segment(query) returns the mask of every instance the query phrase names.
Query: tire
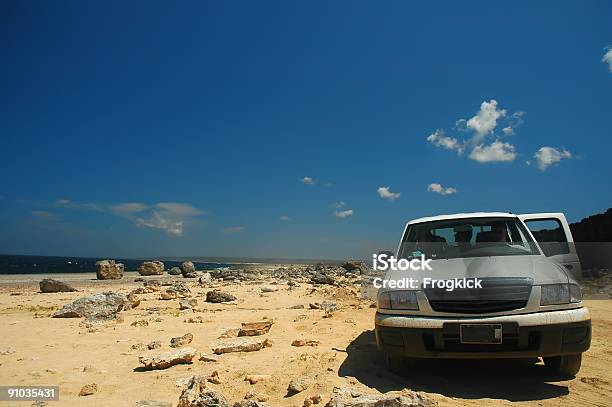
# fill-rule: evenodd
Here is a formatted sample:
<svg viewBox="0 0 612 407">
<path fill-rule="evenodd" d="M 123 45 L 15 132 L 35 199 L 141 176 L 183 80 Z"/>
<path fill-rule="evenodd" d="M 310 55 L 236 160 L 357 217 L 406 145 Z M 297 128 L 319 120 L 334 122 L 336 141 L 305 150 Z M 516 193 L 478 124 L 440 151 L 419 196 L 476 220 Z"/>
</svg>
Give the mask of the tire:
<svg viewBox="0 0 612 407">
<path fill-rule="evenodd" d="M 577 354 L 573 354 L 551 357 L 543 357 L 545 366 L 557 373 L 564 375 L 575 376 L 580 369 L 581 365 L 582 354 L 581 353 Z"/>
<path fill-rule="evenodd" d="M 394 373 L 400 374 L 404 371 L 405 367 L 405 358 L 400 356 L 396 356 L 390 355 L 387 352 L 384 357 L 385 357 L 385 363 L 388 370 Z"/>
</svg>

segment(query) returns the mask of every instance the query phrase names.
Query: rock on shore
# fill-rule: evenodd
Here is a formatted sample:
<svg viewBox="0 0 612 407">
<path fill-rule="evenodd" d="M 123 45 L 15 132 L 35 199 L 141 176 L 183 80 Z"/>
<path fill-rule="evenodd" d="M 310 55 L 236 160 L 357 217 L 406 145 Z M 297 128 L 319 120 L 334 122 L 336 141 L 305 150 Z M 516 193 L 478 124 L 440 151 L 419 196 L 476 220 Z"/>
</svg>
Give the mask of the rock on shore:
<svg viewBox="0 0 612 407">
<path fill-rule="evenodd" d="M 191 363 L 196 354 L 196 350 L 192 348 L 182 348 L 179 350 L 170 352 L 155 354 L 148 354 L 139 357 L 139 362 L 144 365 L 145 368 L 150 369 L 165 369 L 178 364 L 187 364 Z"/>
<path fill-rule="evenodd" d="M 139 266 L 138 270 L 139 274 L 144 276 L 157 275 L 163 275 L 164 271 L 164 263 L 160 261 L 145 261 Z"/>
<path fill-rule="evenodd" d="M 124 272 L 124 265 L 121 263 L 117 263 L 113 260 L 105 259 L 107 260 L 101 260 L 96 262 L 96 269 L 97 279 L 101 280 L 116 279 L 122 279 Z"/>
<path fill-rule="evenodd" d="M 131 308 L 132 304 L 125 295 L 112 292 L 103 292 L 80 298 L 71 303 L 65 305 L 53 314 L 54 318 L 103 317 L 107 317 L 117 313 L 124 309 Z"/>
<path fill-rule="evenodd" d="M 77 290 L 68 284 L 61 281 L 48 278 L 41 280 L 40 284 L 40 291 L 44 293 L 69 292 L 73 292 Z"/>
</svg>

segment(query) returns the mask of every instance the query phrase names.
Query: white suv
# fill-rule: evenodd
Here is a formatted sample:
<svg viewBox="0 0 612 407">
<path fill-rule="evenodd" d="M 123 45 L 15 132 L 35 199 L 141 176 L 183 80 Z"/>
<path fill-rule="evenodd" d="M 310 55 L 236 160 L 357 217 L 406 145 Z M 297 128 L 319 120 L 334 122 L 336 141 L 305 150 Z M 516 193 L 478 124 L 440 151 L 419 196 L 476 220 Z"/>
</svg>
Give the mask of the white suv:
<svg viewBox="0 0 612 407">
<path fill-rule="evenodd" d="M 412 278 L 419 282 L 415 288 L 379 288 L 375 321 L 376 339 L 390 369 L 401 370 L 404 357 L 435 358 L 520 358 L 543 357 L 545 365 L 562 374 L 575 375 L 580 367 L 582 354 L 591 346 L 591 323 L 589 311 L 583 306 L 580 289 L 575 279 L 581 275 L 580 264 L 565 216 L 560 213 L 520 215 L 496 212 L 447 215 L 417 219 L 407 223 L 395 258 L 409 260 L 424 257 L 430 260 L 431 271 L 388 271 L 383 280 L 396 281 Z M 456 288 L 452 290 L 424 284 L 424 281 L 456 279 L 479 279 L 483 288 Z"/>
</svg>

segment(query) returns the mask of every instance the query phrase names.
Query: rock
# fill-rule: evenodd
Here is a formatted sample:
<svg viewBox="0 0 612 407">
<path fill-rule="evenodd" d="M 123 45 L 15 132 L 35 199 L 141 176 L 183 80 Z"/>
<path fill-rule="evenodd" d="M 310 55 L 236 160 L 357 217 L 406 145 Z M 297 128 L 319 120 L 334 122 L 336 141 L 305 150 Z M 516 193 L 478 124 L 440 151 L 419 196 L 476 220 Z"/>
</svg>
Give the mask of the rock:
<svg viewBox="0 0 612 407">
<path fill-rule="evenodd" d="M 259 375 L 255 374 L 257 375 L 247 375 L 244 380 L 249 382 L 252 385 L 264 380 L 265 380 L 271 377 L 270 375 Z"/>
<path fill-rule="evenodd" d="M 68 292 L 73 292 L 77 290 L 68 284 L 61 281 L 56 280 L 48 278 L 44 278 L 39 284 L 41 292 L 45 293 Z"/>
<path fill-rule="evenodd" d="M 146 320 L 135 320 L 137 321 L 133 321 L 130 325 L 136 327 L 145 327 L 149 325 L 149 322 Z"/>
<path fill-rule="evenodd" d="M 192 342 L 193 338 L 193 334 L 189 333 L 186 334 L 180 337 L 176 337 L 172 338 L 170 342 L 170 346 L 174 348 L 180 347 L 188 344 Z"/>
<path fill-rule="evenodd" d="M 163 275 L 164 271 L 164 263 L 156 260 L 157 261 L 146 261 L 141 264 L 138 269 L 139 274 L 144 276 L 157 275 Z"/>
<path fill-rule="evenodd" d="M 147 345 L 147 348 L 150 350 L 158 349 L 162 347 L 162 342 L 158 340 L 155 341 L 151 342 Z"/>
<path fill-rule="evenodd" d="M 309 387 L 309 383 L 303 378 L 298 378 L 300 379 L 295 379 L 291 380 L 289 384 L 287 389 L 290 394 L 296 394 L 301 392 L 305 390 Z"/>
<path fill-rule="evenodd" d="M 289 307 L 289 309 L 303 309 L 305 308 L 303 304 L 299 304 Z"/>
<path fill-rule="evenodd" d="M 123 309 L 126 310 L 137 307 L 140 304 L 141 300 L 135 293 L 131 292 L 126 296 L 127 303 L 125 304 Z"/>
<path fill-rule="evenodd" d="M 427 396 L 421 394 L 410 390 L 405 389 L 401 391 L 394 391 L 382 394 L 362 394 L 350 388 L 343 388 L 335 387 L 331 399 L 324 407 L 432 407 L 437 406 L 437 402 Z"/>
<path fill-rule="evenodd" d="M 280 291 L 278 287 L 268 286 L 263 286 L 259 289 L 264 293 L 268 293 Z"/>
<path fill-rule="evenodd" d="M 53 315 L 54 318 L 68 318 L 91 317 L 101 319 L 111 317 L 127 307 L 132 307 L 126 297 L 122 294 L 111 292 L 104 292 L 80 298 L 69 304 L 64 305 L 60 310 L 56 311 Z"/>
<path fill-rule="evenodd" d="M 169 290 L 162 291 L 160 294 L 160 299 L 163 300 L 169 300 L 178 298 L 178 293 L 175 291 L 171 289 L 167 289 Z"/>
<path fill-rule="evenodd" d="M 196 354 L 196 350 L 192 348 L 182 348 L 176 351 L 157 354 L 152 354 L 144 355 L 139 357 L 139 362 L 144 365 L 145 368 L 150 369 L 165 369 L 178 364 L 187 364 L 191 363 Z"/>
<path fill-rule="evenodd" d="M 269 405 L 259 401 L 247 399 L 248 400 L 242 400 L 234 403 L 232 407 L 269 407 L 267 406 Z"/>
<path fill-rule="evenodd" d="M 96 383 L 92 383 L 86 385 L 82 387 L 78 395 L 81 396 L 86 396 L 95 394 L 98 390 L 97 384 Z"/>
<path fill-rule="evenodd" d="M 318 273 L 311 277 L 310 282 L 314 284 L 323 284 L 334 285 L 336 280 L 332 277 L 328 275 L 322 273 Z"/>
<path fill-rule="evenodd" d="M 190 309 L 194 308 L 197 304 L 197 300 L 195 299 L 181 299 L 179 302 L 179 309 L 182 310 Z"/>
<path fill-rule="evenodd" d="M 268 339 L 263 340 L 259 339 L 259 340 L 248 338 L 249 339 L 244 339 L 221 343 L 217 344 L 213 349 L 214 354 L 221 354 L 233 352 L 247 352 L 258 351 L 266 347 L 272 346 L 272 342 Z"/>
<path fill-rule="evenodd" d="M 136 407 L 172 407 L 172 403 L 171 402 L 167 402 L 154 400 L 140 400 L 133 406 Z"/>
<path fill-rule="evenodd" d="M 311 346 L 318 346 L 321 342 L 317 340 L 313 340 L 295 339 L 291 344 L 291 345 L 296 347 Z"/>
<path fill-rule="evenodd" d="M 206 322 L 202 316 L 198 316 L 194 317 L 190 317 L 184 320 L 184 322 L 189 323 L 204 323 Z"/>
<path fill-rule="evenodd" d="M 192 376 L 187 385 L 180 395 L 177 407 L 229 407 L 229 404 L 221 393 L 207 389 L 206 380 L 201 376 Z"/>
<path fill-rule="evenodd" d="M 259 321 L 261 322 L 242 323 L 242 328 L 238 331 L 238 336 L 257 336 L 262 335 L 268 333 L 273 323 L 270 321 Z"/>
<path fill-rule="evenodd" d="M 200 361 L 207 362 L 218 362 L 218 357 L 215 355 L 209 355 L 202 353 L 201 352 L 199 359 Z"/>
<path fill-rule="evenodd" d="M 340 266 L 348 272 L 360 271 L 365 268 L 364 267 L 363 263 L 360 261 L 348 261 Z"/>
<path fill-rule="evenodd" d="M 114 279 L 122 279 L 124 272 L 124 265 L 121 263 L 117 263 L 113 260 L 105 259 L 107 260 L 101 260 L 96 262 L 96 271 L 97 279 L 101 280 Z"/>
<path fill-rule="evenodd" d="M 215 303 L 219 303 L 235 301 L 236 297 L 228 293 L 217 290 L 212 290 L 214 291 L 208 291 L 206 295 L 206 301 L 208 302 Z"/>
<path fill-rule="evenodd" d="M 309 407 L 315 404 L 318 404 L 322 402 L 322 395 L 318 394 L 305 398 L 303 406 L 305 407 Z"/>
<path fill-rule="evenodd" d="M 151 279 L 143 282 L 143 286 L 145 287 L 147 292 L 157 292 L 161 290 L 162 285 L 161 281 L 155 279 Z"/>
<path fill-rule="evenodd" d="M 213 371 L 209 377 L 207 379 L 208 382 L 215 384 L 221 384 L 222 382 L 219 376 L 218 371 Z"/>
<path fill-rule="evenodd" d="M 253 399 L 260 402 L 265 402 L 269 400 L 269 396 L 265 394 L 259 393 L 255 393 L 251 391 L 250 391 L 245 394 L 244 399 L 248 400 Z"/>
<path fill-rule="evenodd" d="M 172 267 L 168 272 L 168 274 L 173 275 L 181 275 L 182 273 L 181 269 L 178 267 Z"/>
<path fill-rule="evenodd" d="M 180 266 L 183 277 L 188 278 L 196 278 L 197 276 L 197 272 L 196 272 L 194 264 L 190 261 L 185 261 Z"/>
<path fill-rule="evenodd" d="M 207 284 L 211 282 L 212 281 L 211 274 L 208 272 L 206 272 L 202 274 L 199 279 L 199 284 Z"/>
</svg>

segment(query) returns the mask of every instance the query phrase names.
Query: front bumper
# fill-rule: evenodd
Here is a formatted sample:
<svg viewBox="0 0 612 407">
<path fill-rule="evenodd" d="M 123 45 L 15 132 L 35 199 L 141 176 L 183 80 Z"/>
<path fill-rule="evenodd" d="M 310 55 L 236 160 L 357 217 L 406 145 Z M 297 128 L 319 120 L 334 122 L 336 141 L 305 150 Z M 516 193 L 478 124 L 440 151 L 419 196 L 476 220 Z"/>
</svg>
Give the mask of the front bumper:
<svg viewBox="0 0 612 407">
<path fill-rule="evenodd" d="M 436 318 L 416 316 L 402 316 L 377 313 L 375 324 L 376 338 L 379 349 L 391 355 L 430 358 L 512 358 L 535 357 L 582 353 L 590 347 L 591 335 L 591 322 L 589 313 L 586 308 L 567 310 L 543 312 L 529 314 L 474 318 Z M 502 344 L 461 344 L 459 336 L 460 325 L 465 323 L 474 324 L 480 323 L 489 324 L 502 324 Z"/>
</svg>

